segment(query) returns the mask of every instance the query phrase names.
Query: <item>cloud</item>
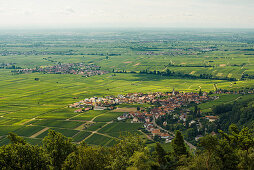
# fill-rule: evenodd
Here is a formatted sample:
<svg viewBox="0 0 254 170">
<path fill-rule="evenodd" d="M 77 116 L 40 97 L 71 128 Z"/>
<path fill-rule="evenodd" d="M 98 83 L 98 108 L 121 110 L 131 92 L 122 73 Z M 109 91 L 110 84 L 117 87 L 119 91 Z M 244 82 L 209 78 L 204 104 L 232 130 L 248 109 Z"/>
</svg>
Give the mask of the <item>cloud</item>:
<svg viewBox="0 0 254 170">
<path fill-rule="evenodd" d="M 72 8 L 69 7 L 64 10 L 68 13 L 73 14 L 75 13 L 75 10 Z"/>
</svg>

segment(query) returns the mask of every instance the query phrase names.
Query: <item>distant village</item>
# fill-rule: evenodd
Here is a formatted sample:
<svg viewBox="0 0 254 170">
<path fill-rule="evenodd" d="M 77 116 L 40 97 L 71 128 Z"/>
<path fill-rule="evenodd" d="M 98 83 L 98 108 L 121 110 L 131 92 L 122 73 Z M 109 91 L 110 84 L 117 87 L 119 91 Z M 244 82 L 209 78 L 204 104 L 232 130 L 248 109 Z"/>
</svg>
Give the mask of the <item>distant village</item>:
<svg viewBox="0 0 254 170">
<path fill-rule="evenodd" d="M 143 123 L 146 130 L 152 137 L 158 136 L 162 139 L 166 139 L 166 142 L 170 142 L 172 138 L 168 132 L 156 124 L 156 120 L 168 114 L 174 114 L 173 116 L 177 119 L 181 120 L 186 121 L 188 111 L 183 112 L 179 115 L 173 113 L 173 111 L 180 107 L 185 106 L 192 102 L 199 104 L 210 100 L 214 100 L 219 97 L 213 96 L 209 96 L 208 93 L 204 92 L 202 94 L 190 92 L 191 93 L 178 92 L 173 90 L 173 92 L 167 93 L 163 93 L 159 92 L 146 94 L 142 93 L 131 93 L 124 95 L 119 95 L 116 97 L 112 96 L 108 96 L 103 98 L 97 97 L 87 98 L 78 102 L 69 105 L 70 108 L 79 108 L 75 112 L 79 113 L 90 110 L 113 110 L 117 105 L 122 104 L 149 104 L 155 106 L 151 108 L 139 108 L 135 111 L 126 112 L 121 116 L 116 119 L 119 121 L 125 121 L 129 119 L 132 123 Z M 214 121 L 218 118 L 215 116 L 208 116 L 205 118 L 210 121 Z M 164 122 L 163 125 L 167 125 L 167 122 Z M 190 123 L 195 123 L 194 120 Z"/>
<path fill-rule="evenodd" d="M 84 77 L 88 77 L 98 75 L 106 74 L 109 72 L 101 70 L 101 67 L 93 64 L 89 65 L 82 63 L 69 63 L 67 64 L 60 64 L 52 66 L 48 66 L 44 67 L 43 66 L 36 68 L 32 68 L 20 69 L 12 71 L 14 73 L 18 74 L 22 74 L 33 73 L 38 72 L 46 74 L 72 74 L 81 75 Z"/>
<path fill-rule="evenodd" d="M 167 55 L 171 56 L 182 55 L 196 55 L 200 52 L 207 52 L 214 51 L 218 50 L 215 48 L 211 48 L 207 47 L 200 48 L 194 47 L 196 48 L 175 48 L 169 49 L 169 52 L 155 52 L 151 50 L 152 51 L 147 51 L 147 50 L 143 52 L 138 52 L 137 55 Z"/>
<path fill-rule="evenodd" d="M 16 63 L 0 63 L 0 69 L 21 69 L 21 67 L 16 66 Z"/>
</svg>

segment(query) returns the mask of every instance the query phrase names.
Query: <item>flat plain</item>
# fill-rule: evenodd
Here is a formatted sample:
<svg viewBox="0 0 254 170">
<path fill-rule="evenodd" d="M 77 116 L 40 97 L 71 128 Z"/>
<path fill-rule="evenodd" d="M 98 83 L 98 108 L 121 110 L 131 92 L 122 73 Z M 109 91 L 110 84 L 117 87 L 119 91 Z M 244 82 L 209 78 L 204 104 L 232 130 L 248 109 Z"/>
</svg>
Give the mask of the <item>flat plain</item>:
<svg viewBox="0 0 254 170">
<path fill-rule="evenodd" d="M 149 93 L 154 92 L 169 92 L 174 89 L 185 92 L 212 91 L 218 89 L 237 90 L 247 88 L 253 88 L 254 80 L 250 77 L 254 75 L 254 57 L 253 51 L 252 32 L 238 33 L 239 40 L 232 39 L 232 35 L 237 34 L 233 31 L 229 31 L 226 35 L 224 31 L 218 32 L 199 34 L 188 32 L 186 37 L 178 32 L 142 32 L 98 32 L 94 34 L 89 34 L 85 32 L 78 33 L 78 37 L 68 34 L 60 34 L 52 33 L 51 37 L 47 34 L 25 33 L 21 36 L 14 34 L 7 34 L 15 38 L 11 39 L 3 33 L 0 33 L 0 63 L 23 68 L 31 68 L 55 65 L 61 63 L 79 63 L 94 64 L 111 73 L 86 78 L 81 75 L 69 74 L 45 74 L 41 73 L 21 74 L 13 74 L 14 69 L 0 68 L 0 145 L 9 141 L 5 137 L 10 131 L 22 136 L 31 143 L 40 144 L 41 139 L 47 135 L 49 128 L 58 131 L 69 137 L 73 137 L 75 143 L 85 140 L 88 144 L 98 144 L 106 146 L 110 146 L 115 143 L 121 132 L 138 132 L 139 124 L 123 123 L 108 123 L 121 115 L 124 110 L 120 107 L 118 111 L 90 111 L 82 113 L 75 113 L 73 108 L 68 108 L 68 105 L 86 98 L 95 96 L 99 97 L 137 92 Z M 224 102 L 228 102 L 238 99 L 239 95 L 223 96 L 217 102 L 200 104 L 202 111 L 210 111 L 211 106 Z M 176 74 L 172 76 L 164 76 L 152 74 L 139 74 L 143 70 L 164 72 L 168 69 Z M 214 79 L 202 79 L 198 77 L 202 74 L 212 75 Z M 182 77 L 183 74 L 196 76 L 196 78 Z"/>
</svg>

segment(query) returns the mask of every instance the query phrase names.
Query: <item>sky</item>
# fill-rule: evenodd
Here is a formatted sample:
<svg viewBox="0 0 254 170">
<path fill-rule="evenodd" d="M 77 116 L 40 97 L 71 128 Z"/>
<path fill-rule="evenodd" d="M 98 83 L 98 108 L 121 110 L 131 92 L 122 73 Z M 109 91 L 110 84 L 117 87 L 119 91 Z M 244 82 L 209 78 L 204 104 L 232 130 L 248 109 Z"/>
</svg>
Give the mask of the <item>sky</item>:
<svg viewBox="0 0 254 170">
<path fill-rule="evenodd" d="M 156 27 L 161 28 L 177 28 L 181 27 L 186 28 L 254 28 L 254 0 L 0 0 L 0 29 L 11 28 L 17 29 L 28 28 L 92 28 L 97 27 L 122 28 Z"/>
</svg>

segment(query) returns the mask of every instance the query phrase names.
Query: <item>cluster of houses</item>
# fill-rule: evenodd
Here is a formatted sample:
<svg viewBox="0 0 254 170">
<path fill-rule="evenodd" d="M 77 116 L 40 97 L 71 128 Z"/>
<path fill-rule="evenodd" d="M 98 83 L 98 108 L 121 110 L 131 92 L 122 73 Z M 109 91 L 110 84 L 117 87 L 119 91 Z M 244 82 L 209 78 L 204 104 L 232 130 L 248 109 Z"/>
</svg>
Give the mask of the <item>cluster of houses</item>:
<svg viewBox="0 0 254 170">
<path fill-rule="evenodd" d="M 193 103 L 199 104 L 206 101 L 216 99 L 216 97 L 211 97 L 205 92 L 201 95 L 197 93 L 190 92 L 188 93 L 173 91 L 169 93 L 162 93 L 160 92 L 144 94 L 145 93 L 131 93 L 124 95 L 112 96 L 87 98 L 78 102 L 69 105 L 69 107 L 76 108 L 80 108 L 76 111 L 82 111 L 92 109 L 97 110 L 114 109 L 116 105 L 121 104 L 150 104 L 156 106 L 151 108 L 146 109 L 142 108 L 137 109 L 137 111 L 133 111 L 126 113 L 116 119 L 119 121 L 130 119 L 132 123 L 143 123 L 146 130 L 151 133 L 152 136 L 158 136 L 164 139 L 170 139 L 170 135 L 167 132 L 163 131 L 156 127 L 155 120 L 161 117 L 172 113 L 175 109 L 183 106 L 187 106 L 191 102 L 195 102 Z M 178 118 L 186 122 L 187 113 L 183 112 Z M 207 119 L 214 120 L 216 118 L 211 116 Z M 163 125 L 166 126 L 167 122 L 164 122 Z"/>
<path fill-rule="evenodd" d="M 170 93 L 162 93 L 160 92 L 144 94 L 145 93 L 131 93 L 124 95 L 113 96 L 99 97 L 86 98 L 86 99 L 80 101 L 70 105 L 72 107 L 77 107 L 77 108 L 85 106 L 94 106 L 109 107 L 113 105 L 124 104 L 159 104 L 160 106 L 161 107 L 154 108 L 151 112 L 155 114 L 155 115 L 159 114 L 163 114 L 172 111 L 176 108 L 178 107 L 185 106 L 191 102 L 198 104 L 209 100 L 217 98 L 215 97 L 211 97 L 205 92 L 201 96 L 197 93 L 189 92 L 191 93 L 177 92 L 174 91 Z"/>
<path fill-rule="evenodd" d="M 190 92 L 186 93 L 182 92 L 178 92 L 173 90 L 172 92 L 163 93 L 159 92 L 145 94 L 143 93 L 130 93 L 123 95 L 114 96 L 98 97 L 85 98 L 85 99 L 75 103 L 69 105 L 69 107 L 78 109 L 74 112 L 82 112 L 90 110 L 111 110 L 115 109 L 117 105 L 122 104 L 149 104 L 154 106 L 151 108 L 139 108 L 135 111 L 130 111 L 125 113 L 117 118 L 118 121 L 123 121 L 129 119 L 133 123 L 144 123 L 144 128 L 149 132 L 152 137 L 158 136 L 168 142 L 172 141 L 172 137 L 165 131 L 158 127 L 155 121 L 160 118 L 166 115 L 172 115 L 175 120 L 182 121 L 184 126 L 186 126 L 187 118 L 190 111 L 189 110 L 181 109 L 177 114 L 172 112 L 176 110 L 176 109 L 187 105 L 192 102 L 198 104 L 211 100 L 214 100 L 218 98 L 217 96 L 211 96 L 204 92 L 202 94 L 198 93 Z M 218 119 L 218 116 L 206 116 L 202 118 L 206 118 L 210 123 Z M 191 120 L 188 125 L 196 124 L 197 126 L 201 126 L 200 122 L 195 120 Z M 227 92 L 220 90 L 215 92 L 219 94 L 225 93 L 238 94 L 241 92 Z M 167 125 L 167 121 L 163 121 L 163 126 Z M 197 136 L 194 140 L 198 140 L 202 136 Z"/>
<path fill-rule="evenodd" d="M 199 47 L 195 47 L 191 48 L 176 48 L 168 49 L 171 51 L 167 52 L 163 51 L 162 52 L 146 51 L 137 53 L 137 55 L 168 55 L 172 56 L 181 55 L 195 55 L 199 52 L 206 52 L 215 51 L 218 49 L 214 48 L 205 47 L 197 48 Z"/>
<path fill-rule="evenodd" d="M 21 69 L 21 67 L 17 67 L 16 64 L 17 63 L 0 63 L 0 69 Z"/>
<path fill-rule="evenodd" d="M 184 55 L 195 55 L 198 54 L 193 52 L 187 51 L 189 52 L 180 51 L 182 52 L 177 51 L 169 52 L 157 52 L 151 51 L 148 51 L 144 52 L 140 52 L 136 54 L 139 55 L 165 55 L 169 56 Z"/>
<path fill-rule="evenodd" d="M 12 56 L 21 55 L 71 55 L 75 54 L 74 52 L 69 50 L 67 51 L 45 51 L 47 50 L 39 51 L 34 51 L 36 50 L 28 51 L 10 51 L 4 50 L 6 51 L 0 51 L 0 55 L 3 56 L 7 56 L 14 55 Z"/>
<path fill-rule="evenodd" d="M 77 74 L 81 75 L 85 77 L 95 76 L 96 75 L 100 75 L 108 73 L 107 71 L 100 70 L 100 66 L 94 65 L 95 64 L 87 65 L 83 63 L 69 63 L 67 64 L 60 64 L 52 66 L 42 67 L 30 69 L 30 68 L 16 70 L 12 72 L 14 72 L 20 74 L 26 73 L 30 73 L 39 72 L 47 74 Z"/>
</svg>

